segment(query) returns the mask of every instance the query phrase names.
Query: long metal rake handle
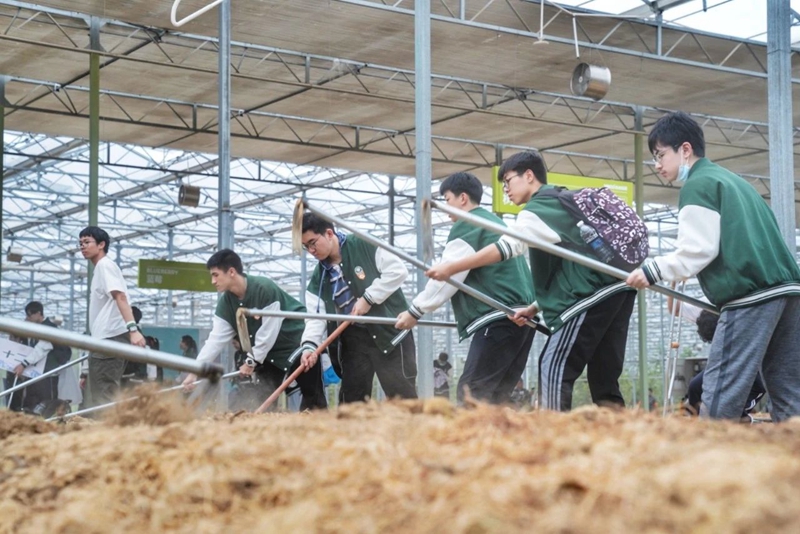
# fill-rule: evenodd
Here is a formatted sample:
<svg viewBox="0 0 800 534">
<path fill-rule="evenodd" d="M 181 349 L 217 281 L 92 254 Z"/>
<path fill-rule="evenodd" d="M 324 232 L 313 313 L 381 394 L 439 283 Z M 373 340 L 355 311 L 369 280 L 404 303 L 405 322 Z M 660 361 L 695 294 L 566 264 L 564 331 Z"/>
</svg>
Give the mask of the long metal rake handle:
<svg viewBox="0 0 800 534">
<path fill-rule="evenodd" d="M 483 228 L 496 233 L 514 238 L 524 243 L 529 247 L 539 249 L 557 256 L 619 279 L 625 281 L 630 273 L 556 245 L 523 235 L 519 232 L 465 212 L 435 201 L 426 199 L 422 202 L 430 202 L 431 206 L 452 216 L 466 221 L 475 226 Z M 648 289 L 670 296 L 716 314 L 720 314 L 718 310 L 712 305 L 669 288 L 658 285 L 650 285 Z"/>
<path fill-rule="evenodd" d="M 260 316 L 273 317 L 280 317 L 290 319 L 316 319 L 328 321 L 348 321 L 356 323 L 375 324 L 394 326 L 397 321 L 395 318 L 371 316 L 360 316 L 336 314 L 320 314 L 309 312 L 294 312 L 278 310 L 260 309 L 241 309 L 243 315 L 256 317 Z M 417 323 L 422 326 L 453 328 L 457 327 L 456 322 L 448 322 L 426 321 L 422 320 Z"/>
</svg>

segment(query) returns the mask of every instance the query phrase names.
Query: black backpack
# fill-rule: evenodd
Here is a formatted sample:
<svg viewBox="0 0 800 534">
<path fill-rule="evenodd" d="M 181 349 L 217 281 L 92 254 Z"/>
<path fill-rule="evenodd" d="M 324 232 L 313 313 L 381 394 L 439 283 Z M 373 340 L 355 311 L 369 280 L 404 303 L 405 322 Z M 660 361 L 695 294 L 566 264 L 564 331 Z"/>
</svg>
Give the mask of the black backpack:
<svg viewBox="0 0 800 534">
<path fill-rule="evenodd" d="M 70 347 L 63 345 L 59 345 L 53 344 L 53 349 L 48 353 L 45 365 L 44 372 L 49 371 L 70 361 L 72 354 Z M 43 324 L 57 328 L 57 326 L 48 319 L 45 319 Z"/>
</svg>

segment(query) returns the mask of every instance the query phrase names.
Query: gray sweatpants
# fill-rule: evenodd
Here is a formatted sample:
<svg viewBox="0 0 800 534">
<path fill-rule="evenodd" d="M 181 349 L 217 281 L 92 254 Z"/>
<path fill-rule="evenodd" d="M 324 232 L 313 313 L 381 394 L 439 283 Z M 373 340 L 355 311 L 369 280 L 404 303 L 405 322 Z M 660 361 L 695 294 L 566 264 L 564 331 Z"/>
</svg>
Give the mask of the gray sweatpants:
<svg viewBox="0 0 800 534">
<path fill-rule="evenodd" d="M 781 421 L 800 414 L 800 297 L 783 297 L 750 307 L 724 311 L 721 315 L 713 340 L 705 373 L 702 397 L 701 416 L 722 419 L 739 419 L 756 376 L 761 369 L 764 383 L 772 401 L 772 420 Z"/>
<path fill-rule="evenodd" d="M 91 353 L 88 362 L 88 369 L 87 386 L 88 392 L 87 407 L 92 407 L 107 403 L 113 402 L 120 389 L 120 383 L 126 364 L 126 360 L 97 353 Z M 130 344 L 130 336 L 127 332 L 107 340 Z"/>
</svg>

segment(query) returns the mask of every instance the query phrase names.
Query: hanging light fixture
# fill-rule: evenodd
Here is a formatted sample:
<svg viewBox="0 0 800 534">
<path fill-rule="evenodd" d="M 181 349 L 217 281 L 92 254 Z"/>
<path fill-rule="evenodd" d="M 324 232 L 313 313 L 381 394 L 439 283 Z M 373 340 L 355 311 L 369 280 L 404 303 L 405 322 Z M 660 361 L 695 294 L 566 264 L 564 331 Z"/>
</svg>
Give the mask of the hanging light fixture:
<svg viewBox="0 0 800 534">
<path fill-rule="evenodd" d="M 181 206 L 197 207 L 199 204 L 201 194 L 201 190 L 199 187 L 182 184 L 179 189 L 178 202 Z"/>
</svg>

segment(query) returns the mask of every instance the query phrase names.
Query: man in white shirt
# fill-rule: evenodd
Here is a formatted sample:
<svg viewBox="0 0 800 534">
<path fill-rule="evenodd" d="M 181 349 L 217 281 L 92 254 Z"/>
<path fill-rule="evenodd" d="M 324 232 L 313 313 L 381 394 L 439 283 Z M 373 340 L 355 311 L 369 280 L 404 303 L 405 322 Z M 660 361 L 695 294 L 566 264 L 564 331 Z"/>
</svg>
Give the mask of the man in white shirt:
<svg viewBox="0 0 800 534">
<path fill-rule="evenodd" d="M 99 227 L 90 226 L 83 229 L 79 235 L 79 242 L 82 255 L 95 266 L 90 291 L 89 316 L 89 329 L 92 337 L 145 347 L 145 337 L 138 330 L 127 296 L 127 287 L 119 267 L 107 256 L 110 240 L 108 234 Z M 91 352 L 88 362 L 88 399 L 87 406 L 95 406 L 113 401 L 120 387 L 120 382 L 126 363 L 123 359 Z"/>
</svg>

